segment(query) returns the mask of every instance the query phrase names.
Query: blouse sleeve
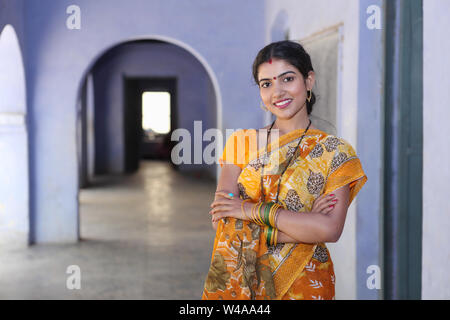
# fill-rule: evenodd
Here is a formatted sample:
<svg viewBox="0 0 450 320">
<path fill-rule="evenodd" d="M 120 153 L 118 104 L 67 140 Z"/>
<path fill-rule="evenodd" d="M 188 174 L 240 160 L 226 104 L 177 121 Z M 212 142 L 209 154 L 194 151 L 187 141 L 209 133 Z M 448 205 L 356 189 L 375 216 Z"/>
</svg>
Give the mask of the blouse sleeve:
<svg viewBox="0 0 450 320">
<path fill-rule="evenodd" d="M 228 138 L 226 142 L 225 147 L 220 158 L 219 159 L 219 163 L 222 168 L 226 164 L 234 164 L 238 166 L 242 169 L 244 165 L 243 164 L 245 156 L 241 153 L 245 152 L 241 145 L 240 132 L 242 130 L 237 130 L 232 133 Z"/>
<path fill-rule="evenodd" d="M 329 193 L 339 188 L 348 184 L 350 188 L 349 206 L 351 203 L 367 180 L 367 177 L 364 172 L 360 161 L 353 147 L 348 142 L 339 137 L 336 149 L 331 153 L 324 193 Z"/>
</svg>

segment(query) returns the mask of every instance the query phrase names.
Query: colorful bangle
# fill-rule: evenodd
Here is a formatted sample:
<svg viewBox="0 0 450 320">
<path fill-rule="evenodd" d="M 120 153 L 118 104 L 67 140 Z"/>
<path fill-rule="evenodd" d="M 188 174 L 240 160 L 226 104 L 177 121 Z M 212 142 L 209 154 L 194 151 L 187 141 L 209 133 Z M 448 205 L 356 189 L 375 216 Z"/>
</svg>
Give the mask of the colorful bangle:
<svg viewBox="0 0 450 320">
<path fill-rule="evenodd" d="M 278 209 L 282 207 L 280 204 L 275 203 L 271 202 L 270 204 L 270 208 L 269 215 L 267 221 L 268 225 L 272 226 L 272 227 L 276 228 L 276 222 L 275 224 L 277 213 L 278 213 Z"/>
<path fill-rule="evenodd" d="M 269 216 L 269 225 L 273 227 L 275 227 L 274 218 L 275 218 L 275 214 L 279 206 L 278 204 L 274 203 L 271 206 Z"/>
<path fill-rule="evenodd" d="M 278 233 L 278 229 L 274 228 L 270 226 L 266 226 L 265 230 L 266 242 L 267 246 L 276 246 L 277 244 Z"/>
<path fill-rule="evenodd" d="M 252 207 L 251 218 L 252 222 L 253 222 L 259 225 L 264 225 L 264 224 L 260 219 L 258 212 L 259 212 L 261 207 L 263 204 L 262 202 L 258 202 Z"/>
<path fill-rule="evenodd" d="M 261 225 L 261 223 L 258 218 L 258 211 L 260 206 L 261 208 L 262 202 L 259 202 L 255 207 L 253 213 L 253 220 L 256 224 Z"/>
<path fill-rule="evenodd" d="M 269 215 L 272 205 L 272 203 L 268 203 L 268 205 L 266 202 L 264 209 L 263 221 L 265 224 L 270 226 L 270 222 L 269 219 L 270 215 Z"/>
<path fill-rule="evenodd" d="M 259 222 L 260 225 L 265 225 L 264 221 L 263 216 L 261 213 L 261 211 L 262 211 L 264 207 L 265 209 L 265 204 L 263 203 L 262 202 L 258 208 L 257 214 L 257 218 Z"/>
<path fill-rule="evenodd" d="M 277 244 L 278 230 L 277 228 L 274 228 L 273 235 L 273 240 L 272 242 L 275 247 Z"/>
<path fill-rule="evenodd" d="M 279 209 L 280 209 L 279 207 L 275 214 L 274 222 L 274 226 L 277 230 L 278 228 L 278 219 L 280 211 Z"/>
<path fill-rule="evenodd" d="M 255 207 L 255 219 L 256 223 L 260 225 L 264 225 L 263 221 L 261 219 L 261 207 L 262 207 L 264 203 L 262 202 L 261 201 L 257 207 L 256 209 Z"/>
<path fill-rule="evenodd" d="M 273 228 L 269 226 L 267 226 L 265 231 L 266 237 L 266 242 L 267 246 L 271 246 L 272 244 L 272 238 Z"/>
<path fill-rule="evenodd" d="M 279 210 L 282 206 L 279 204 L 272 202 L 267 203 L 259 202 L 254 204 L 251 210 L 251 214 L 249 220 L 259 225 L 266 225 L 271 227 L 276 228 L 276 224 L 278 216 Z M 248 217 L 244 212 L 245 216 Z M 243 209 L 243 203 L 242 206 Z"/>
</svg>

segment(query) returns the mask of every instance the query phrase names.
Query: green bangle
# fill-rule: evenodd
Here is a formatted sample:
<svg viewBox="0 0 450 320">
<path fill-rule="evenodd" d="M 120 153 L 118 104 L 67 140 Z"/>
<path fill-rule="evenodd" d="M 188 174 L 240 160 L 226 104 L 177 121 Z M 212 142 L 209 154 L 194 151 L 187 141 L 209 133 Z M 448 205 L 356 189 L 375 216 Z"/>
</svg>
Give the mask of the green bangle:
<svg viewBox="0 0 450 320">
<path fill-rule="evenodd" d="M 264 220 L 265 204 L 266 203 L 262 203 L 260 207 L 259 208 L 258 213 L 258 217 L 262 225 L 266 224 L 265 223 Z"/>
<path fill-rule="evenodd" d="M 272 240 L 273 228 L 269 226 L 268 227 L 267 234 L 266 239 L 267 237 L 266 241 L 268 247 L 269 246 L 272 244 Z"/>
<path fill-rule="evenodd" d="M 274 204 L 273 202 L 268 202 L 270 203 L 267 203 L 265 208 L 264 215 L 264 223 L 269 226 L 271 226 L 270 223 L 269 216 L 271 209 Z"/>
</svg>

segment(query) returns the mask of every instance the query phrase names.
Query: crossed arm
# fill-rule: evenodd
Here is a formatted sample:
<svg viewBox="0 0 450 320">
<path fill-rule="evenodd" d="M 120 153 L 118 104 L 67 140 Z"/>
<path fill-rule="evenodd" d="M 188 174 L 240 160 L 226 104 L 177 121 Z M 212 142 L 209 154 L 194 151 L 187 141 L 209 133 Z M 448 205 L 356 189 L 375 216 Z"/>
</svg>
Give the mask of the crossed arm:
<svg viewBox="0 0 450 320">
<path fill-rule="evenodd" d="M 322 195 L 316 199 L 311 211 L 306 214 L 302 214 L 284 209 L 280 209 L 277 222 L 278 233 L 278 243 L 285 243 L 289 242 L 298 243 L 308 243 L 335 242 L 339 239 L 343 229 L 347 212 L 349 199 L 349 186 L 348 184 L 333 191 L 334 197 L 327 195 Z M 240 206 L 242 199 L 227 199 L 227 194 L 230 192 L 236 195 L 240 193 L 236 182 L 242 169 L 234 164 L 225 164 L 222 168 L 217 187 L 215 199 L 212 205 L 212 220 L 213 228 L 216 229 L 218 221 L 222 218 L 227 217 L 234 217 L 242 219 L 249 219 L 241 214 Z M 248 216 L 254 203 L 248 202 L 244 204 L 244 209 Z M 335 203 L 333 207 L 330 207 L 329 203 Z M 337 199 L 337 202 L 333 202 L 332 199 Z"/>
</svg>

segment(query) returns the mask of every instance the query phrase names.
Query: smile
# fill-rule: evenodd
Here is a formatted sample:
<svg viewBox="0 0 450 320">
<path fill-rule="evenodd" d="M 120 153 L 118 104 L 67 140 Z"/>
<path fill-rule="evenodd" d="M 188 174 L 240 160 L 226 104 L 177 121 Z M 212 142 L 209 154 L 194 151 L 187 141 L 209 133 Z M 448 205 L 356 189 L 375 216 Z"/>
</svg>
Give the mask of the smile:
<svg viewBox="0 0 450 320">
<path fill-rule="evenodd" d="M 279 101 L 275 103 L 274 104 L 275 107 L 282 109 L 287 107 L 292 101 L 292 99 L 285 99 L 280 101 Z"/>
</svg>

